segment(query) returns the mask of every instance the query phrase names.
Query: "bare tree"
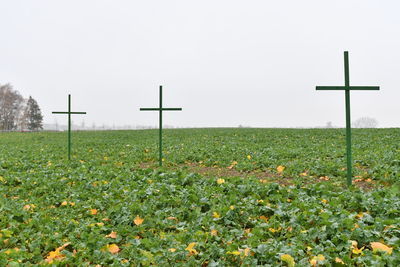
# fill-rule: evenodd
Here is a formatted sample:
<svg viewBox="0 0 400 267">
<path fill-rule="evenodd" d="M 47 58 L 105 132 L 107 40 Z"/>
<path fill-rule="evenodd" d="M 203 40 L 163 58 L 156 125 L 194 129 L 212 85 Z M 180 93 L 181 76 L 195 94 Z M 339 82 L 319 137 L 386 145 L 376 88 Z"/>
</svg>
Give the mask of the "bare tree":
<svg viewBox="0 0 400 267">
<path fill-rule="evenodd" d="M 368 117 L 362 117 L 353 122 L 353 127 L 356 128 L 376 128 L 378 124 L 378 121 L 376 119 Z"/>
<path fill-rule="evenodd" d="M 29 119 L 28 108 L 26 99 L 24 99 L 21 104 L 17 113 L 18 113 L 16 120 L 16 129 L 17 129 L 21 131 L 28 129 Z"/>
<path fill-rule="evenodd" d="M 24 99 L 19 93 L 18 91 L 14 90 L 10 84 L 6 84 L 4 85 L 0 85 L 0 130 L 12 130 L 16 129 L 17 125 L 18 118 L 21 116 L 23 103 Z"/>
</svg>

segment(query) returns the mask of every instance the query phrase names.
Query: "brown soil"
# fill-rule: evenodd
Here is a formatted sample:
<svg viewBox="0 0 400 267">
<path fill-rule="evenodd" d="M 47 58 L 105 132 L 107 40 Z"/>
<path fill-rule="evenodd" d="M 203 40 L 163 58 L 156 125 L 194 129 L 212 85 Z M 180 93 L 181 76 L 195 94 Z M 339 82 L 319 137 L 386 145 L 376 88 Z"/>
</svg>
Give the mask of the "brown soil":
<svg viewBox="0 0 400 267">
<path fill-rule="evenodd" d="M 267 183 L 275 182 L 279 184 L 284 186 L 293 185 L 295 178 L 280 175 L 263 171 L 253 171 L 247 172 L 239 171 L 234 168 L 211 167 L 202 165 L 195 163 L 188 163 L 184 164 L 167 166 L 170 170 L 184 170 L 188 172 L 197 173 L 202 175 L 206 177 L 217 177 L 221 178 L 228 177 L 256 178 L 260 180 L 260 182 L 269 182 Z M 369 182 L 360 179 L 356 179 L 356 181 L 353 181 L 353 185 L 365 191 L 368 191 L 378 187 L 378 185 L 374 182 Z M 302 184 L 306 185 L 329 181 L 329 177 L 328 179 L 324 177 L 319 178 L 315 177 L 307 176 L 302 179 Z M 144 162 L 139 164 L 140 169 L 149 169 L 147 168 L 157 169 L 159 165 L 155 162 Z"/>
</svg>

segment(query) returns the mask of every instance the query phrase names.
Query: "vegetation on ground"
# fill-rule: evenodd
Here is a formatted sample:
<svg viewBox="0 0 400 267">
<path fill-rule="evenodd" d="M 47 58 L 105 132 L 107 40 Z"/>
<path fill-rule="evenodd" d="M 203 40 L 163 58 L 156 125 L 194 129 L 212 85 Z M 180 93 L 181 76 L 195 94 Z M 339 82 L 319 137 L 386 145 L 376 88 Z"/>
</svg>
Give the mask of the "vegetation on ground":
<svg viewBox="0 0 400 267">
<path fill-rule="evenodd" d="M 354 130 L 355 185 L 349 189 L 345 185 L 345 138 L 343 129 L 182 129 L 165 131 L 165 159 L 163 168 L 157 168 L 157 130 L 94 132 L 73 132 L 73 157 L 69 163 L 66 159 L 66 133 L 1 133 L 0 138 L 0 266 L 20 266 L 40 265 L 73 266 L 147 266 L 151 265 L 172 266 L 400 266 L 400 130 L 396 129 Z"/>
</svg>

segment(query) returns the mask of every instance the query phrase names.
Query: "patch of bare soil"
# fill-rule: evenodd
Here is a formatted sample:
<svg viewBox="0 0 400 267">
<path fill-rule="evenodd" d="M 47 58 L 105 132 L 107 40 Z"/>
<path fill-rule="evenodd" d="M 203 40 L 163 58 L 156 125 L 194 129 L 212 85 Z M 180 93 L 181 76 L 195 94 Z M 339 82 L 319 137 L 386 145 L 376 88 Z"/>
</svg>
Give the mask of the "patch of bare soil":
<svg viewBox="0 0 400 267">
<path fill-rule="evenodd" d="M 195 163 L 186 163 L 184 164 L 174 165 L 168 166 L 169 169 L 174 170 L 184 170 L 189 172 L 201 174 L 202 176 L 209 177 L 216 177 L 220 178 L 229 177 L 256 178 L 262 183 L 267 183 L 274 182 L 284 186 L 292 185 L 296 184 L 294 182 L 295 178 L 291 177 L 288 177 L 264 171 L 258 171 L 260 170 L 246 172 L 237 170 L 233 167 L 234 168 L 224 167 L 226 168 L 218 167 L 214 167 L 206 166 Z M 355 179 L 353 182 L 353 186 L 359 187 L 361 189 L 365 191 L 369 191 L 377 187 L 377 183 L 360 179 Z M 307 185 L 330 181 L 328 177 L 321 177 L 320 178 L 308 176 L 302 179 L 302 184 Z M 139 168 L 144 169 L 155 169 L 160 168 L 156 162 L 143 162 L 139 164 Z"/>
</svg>

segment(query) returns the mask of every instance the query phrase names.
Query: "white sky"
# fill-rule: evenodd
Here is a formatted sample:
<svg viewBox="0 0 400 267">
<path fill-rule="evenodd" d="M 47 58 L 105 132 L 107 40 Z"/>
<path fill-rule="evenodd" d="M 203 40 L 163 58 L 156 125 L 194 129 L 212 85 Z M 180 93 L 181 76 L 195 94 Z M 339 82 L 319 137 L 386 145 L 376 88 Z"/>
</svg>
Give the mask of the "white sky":
<svg viewBox="0 0 400 267">
<path fill-rule="evenodd" d="M 54 115 L 50 111 L 64 111 L 67 107 L 67 94 L 72 93 L 72 106 L 75 111 L 87 111 L 87 115 L 74 115 L 75 123 L 80 124 L 83 118 L 88 126 L 94 122 L 98 125 L 157 125 L 159 115 L 155 112 L 140 112 L 139 107 L 155 107 L 158 103 L 158 85 L 164 85 L 164 107 L 183 107 L 183 112 L 170 112 L 164 115 L 164 124 L 189 127 L 220 126 L 288 127 L 325 125 L 329 121 L 338 126 L 344 126 L 344 92 L 332 91 L 315 91 L 315 85 L 343 85 L 343 51 L 348 49 L 350 57 L 350 81 L 352 85 L 381 85 L 381 91 L 351 92 L 352 120 L 365 116 L 377 118 L 380 127 L 400 127 L 400 2 L 396 0 L 294 0 L 290 1 L 254 0 L 106 0 L 0 0 L 0 84 L 10 83 L 26 97 L 32 95 L 39 103 L 46 123 L 54 123 L 55 117 L 61 125 L 66 123 L 66 116 Z"/>
</svg>

